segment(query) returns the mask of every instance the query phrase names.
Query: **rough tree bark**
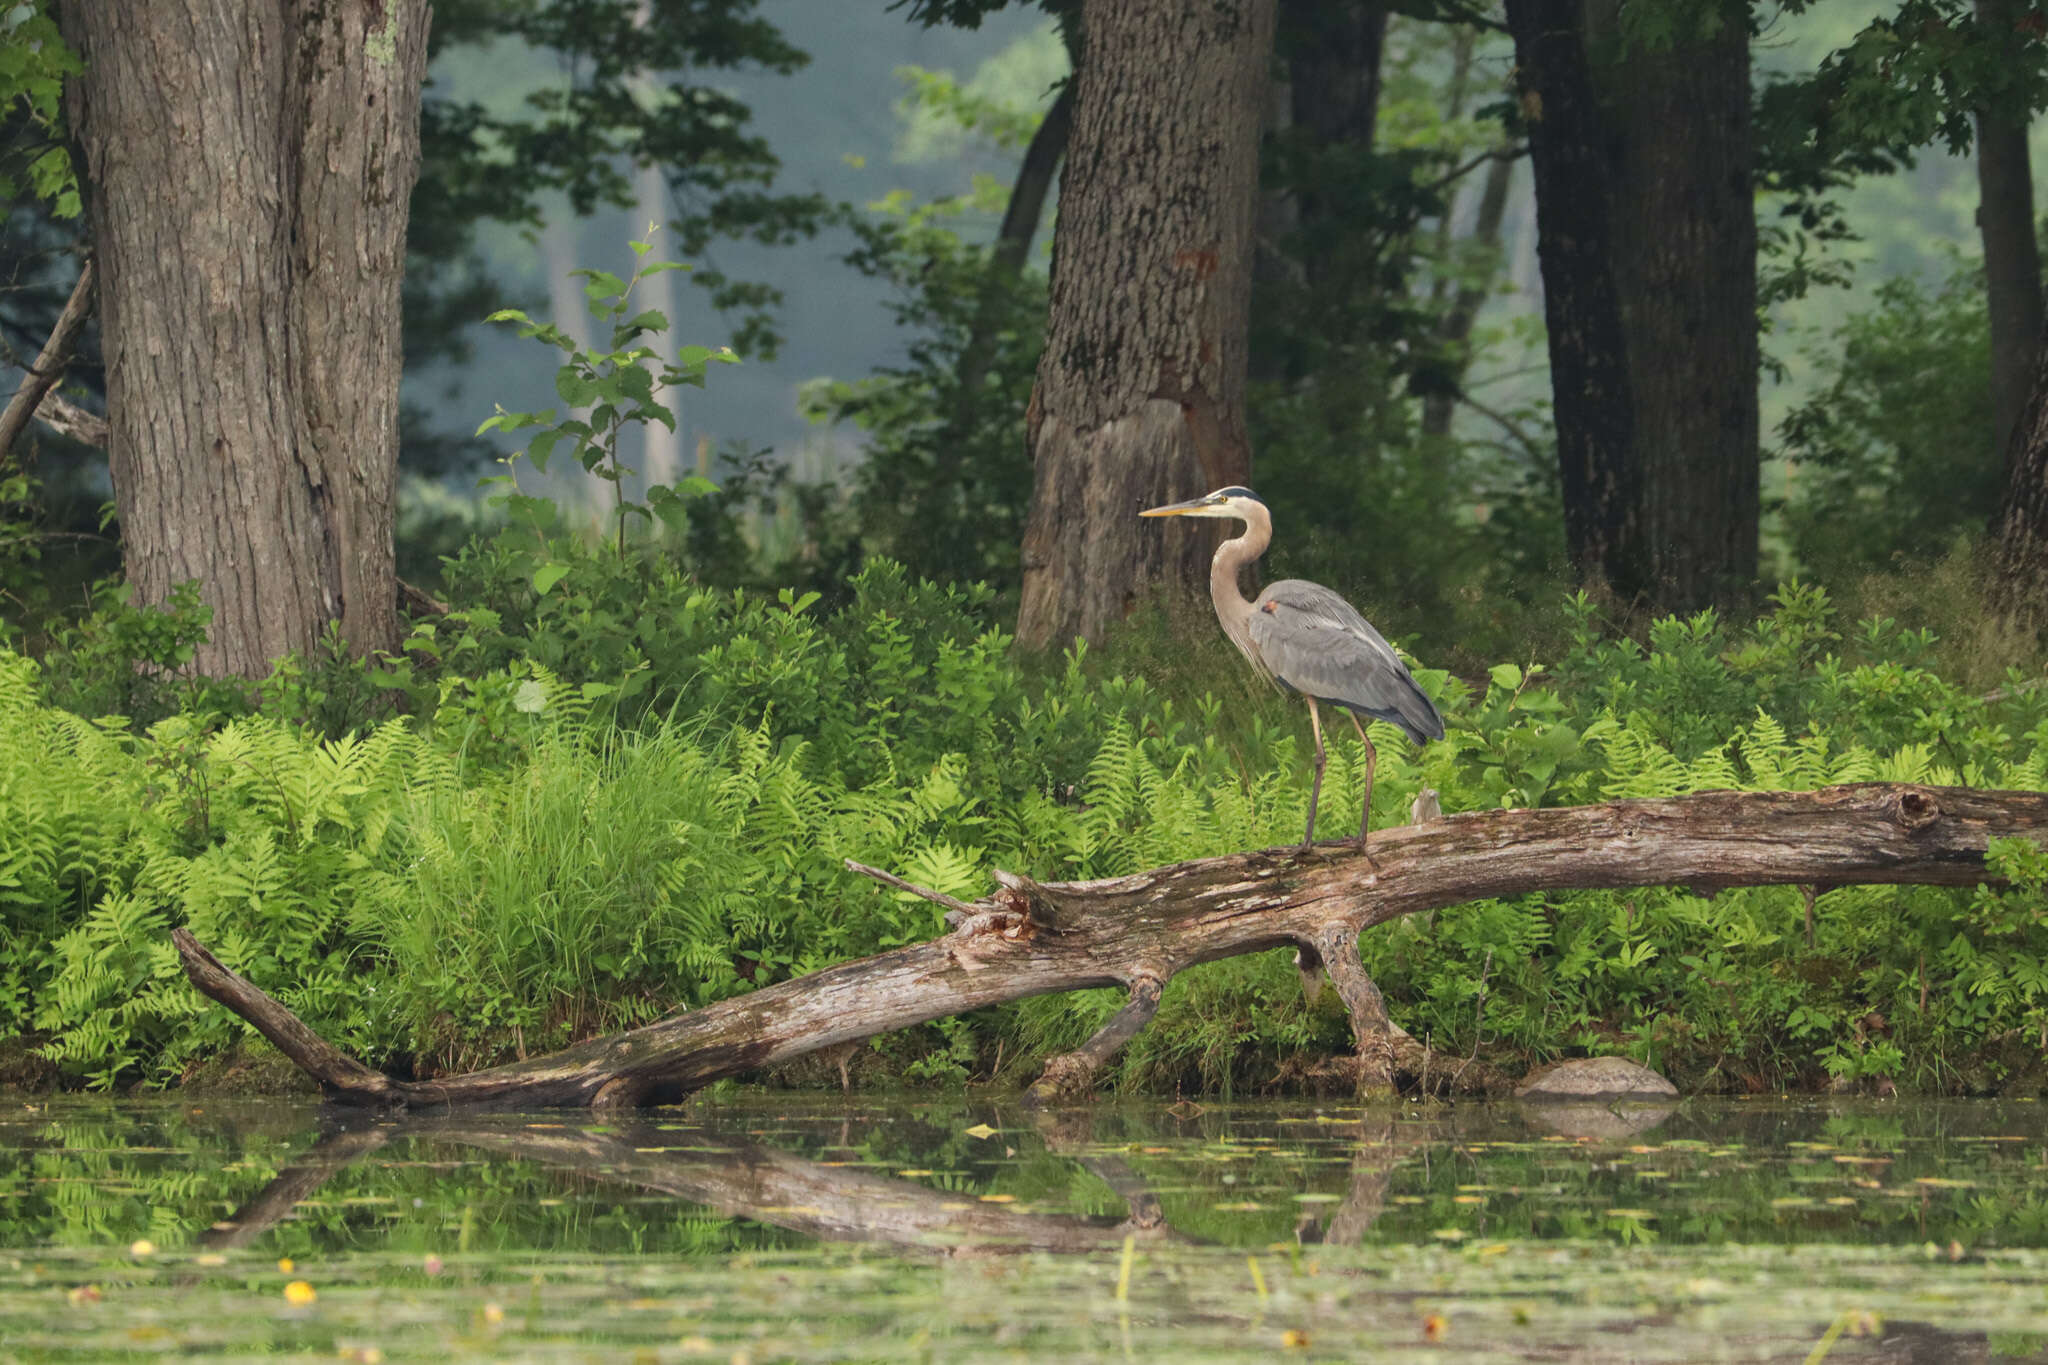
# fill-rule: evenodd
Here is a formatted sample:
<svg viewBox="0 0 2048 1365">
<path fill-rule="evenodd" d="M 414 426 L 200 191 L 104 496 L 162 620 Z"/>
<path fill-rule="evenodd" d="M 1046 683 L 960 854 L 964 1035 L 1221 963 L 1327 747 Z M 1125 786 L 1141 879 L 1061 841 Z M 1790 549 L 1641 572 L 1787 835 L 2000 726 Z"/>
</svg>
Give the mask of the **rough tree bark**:
<svg viewBox="0 0 2048 1365">
<path fill-rule="evenodd" d="M 1584 43 L 1582 0 L 1507 0 L 1506 13 L 1516 48 L 1516 77 L 1521 114 L 1528 128 L 1536 195 L 1538 238 L 1568 559 L 1581 579 L 1603 579 L 1626 593 L 1649 580 L 1649 567 L 1623 529 L 1629 510 L 1641 499 L 1641 472 L 1634 460 L 1634 413 L 1607 207 L 1608 137 Z"/>
<path fill-rule="evenodd" d="M 2044 331 L 2044 306 L 2026 118 L 1988 107 L 1977 114 L 1977 173 L 1981 196 L 1977 219 L 1984 251 L 1992 368 L 1992 413 L 1997 449 L 2013 451 L 2012 438 L 2026 407 L 2034 373 L 2034 359 Z M 2016 38 L 2013 0 L 1976 0 L 1978 22 L 2010 38 Z"/>
<path fill-rule="evenodd" d="M 2008 449 L 2007 485 L 1992 524 L 1992 597 L 2013 619 L 2036 628 L 2048 623 L 2048 336 L 2044 336 L 2035 360 L 2029 402 L 2013 432 Z"/>
<path fill-rule="evenodd" d="M 1257 200 L 1253 265 L 1253 350 L 1249 357 L 1249 376 L 1259 382 L 1298 381 L 1327 361 L 1326 348 L 1343 340 L 1324 336 L 1315 305 L 1356 313 L 1344 299 L 1357 288 L 1359 226 L 1357 208 L 1365 178 L 1356 169 L 1374 147 L 1388 11 L 1378 0 L 1281 0 L 1277 16 L 1275 78 L 1269 83 L 1264 113 L 1263 188 Z"/>
<path fill-rule="evenodd" d="M 1539 233 L 1570 559 L 1581 576 L 1601 578 L 1623 598 L 1662 613 L 1728 603 L 1748 593 L 1758 568 L 1759 456 L 1753 171 L 1746 13 L 1725 1 L 1686 12 L 1688 33 L 1661 47 L 1628 33 L 1620 0 L 1511 0 L 1508 6 L 1537 178 Z"/>
<path fill-rule="evenodd" d="M 1374 145 L 1388 14 L 1387 5 L 1370 0 L 1284 0 L 1281 23 L 1288 32 L 1287 53 L 1291 127 L 1315 147 L 1349 146 L 1368 153 Z M 1319 240 L 1343 240 L 1348 199 L 1339 188 L 1307 183 L 1294 193 L 1297 224 L 1308 248 L 1301 253 L 1303 276 L 1310 289 L 1330 283 L 1329 251 L 1316 249 Z"/>
<path fill-rule="evenodd" d="M 419 109 L 429 15 L 426 0 L 162 0 L 98 0 L 63 7 L 65 34 L 86 62 L 68 109 L 85 155 L 87 206 L 99 266 L 112 469 L 127 572 L 144 602 L 160 601 L 177 582 L 197 578 L 214 615 L 210 640 L 193 662 L 203 672 L 261 677 L 279 654 L 311 646 L 334 619 L 356 651 L 396 647 L 394 516 L 400 356 L 400 284 L 409 198 L 419 166 Z"/>
<path fill-rule="evenodd" d="M 1076 636 L 1097 639 L 1155 586 L 1189 593 L 1202 582 L 1208 537 L 1161 535 L 1134 516 L 1141 508 L 1250 478 L 1242 411 L 1259 117 L 1273 32 L 1275 0 L 1218 0 L 1191 8 L 1172 0 L 1090 0 L 1083 8 L 1084 44 L 1061 194 L 1047 332 L 1027 424 L 1035 480 L 1024 540 L 1018 641 L 1029 648 L 1062 647 Z"/>
<path fill-rule="evenodd" d="M 1357 934 L 1399 916 L 1480 898 L 1556 889 L 1686 884 L 1707 890 L 1737 885 L 1887 883 L 1974 885 L 1986 880 L 1984 853 L 1990 837 L 2048 838 L 2048 794 L 1865 783 L 1805 793 L 1720 792 L 1574 808 L 1463 813 L 1381 833 L 1368 860 L 1352 843 L 1207 858 L 1104 881 L 1042 884 L 999 872 L 1000 889 L 972 905 L 920 890 L 952 909 L 952 934 L 838 966 L 538 1059 L 460 1076 L 405 1082 L 371 1070 L 325 1043 L 267 994 L 224 966 L 183 928 L 172 936 L 194 986 L 252 1024 L 340 1104 L 377 1107 L 632 1107 L 852 1040 L 1007 1001 L 1058 991 L 1122 985 L 1131 999 L 1082 1049 L 1050 1063 L 1035 1095 L 1044 1102 L 1082 1095 L 1104 1061 L 1148 1023 L 1165 983 L 1190 965 L 1291 944 L 1327 972 L 1351 1014 L 1359 1045 L 1355 1079 L 1363 1092 L 1387 1092 L 1394 1046 L 1383 1002 L 1358 957 Z M 893 875 L 854 865 L 853 869 L 905 888 Z"/>
<path fill-rule="evenodd" d="M 1746 5 L 1724 1 L 1688 12 L 1688 23 L 1719 25 L 1659 49 L 1622 32 L 1622 0 L 1595 0 L 1588 6 L 1620 150 L 1610 185 L 1615 270 L 1635 414 L 1633 459 L 1641 470 L 1641 500 L 1621 525 L 1631 544 L 1623 559 L 1648 565 L 1647 601 L 1660 613 L 1735 603 L 1748 595 L 1758 575 L 1760 498 L 1759 365 L 1753 147 Z"/>
</svg>

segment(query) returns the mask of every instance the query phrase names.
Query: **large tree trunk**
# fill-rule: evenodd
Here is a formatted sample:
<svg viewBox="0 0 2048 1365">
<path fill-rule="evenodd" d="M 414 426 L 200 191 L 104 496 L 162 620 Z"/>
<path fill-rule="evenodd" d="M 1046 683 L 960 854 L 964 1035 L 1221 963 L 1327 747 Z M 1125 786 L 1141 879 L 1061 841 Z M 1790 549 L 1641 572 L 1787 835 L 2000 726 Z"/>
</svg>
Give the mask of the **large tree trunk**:
<svg viewBox="0 0 2048 1365">
<path fill-rule="evenodd" d="M 1369 178 L 1359 168 L 1373 152 L 1388 12 L 1379 0 L 1280 0 L 1276 36 L 1278 55 L 1264 108 L 1263 191 L 1258 198 L 1253 276 L 1255 348 L 1249 359 L 1250 377 L 1261 382 L 1299 381 L 1330 367 L 1330 353 L 1353 339 L 1331 332 L 1324 319 L 1356 320 L 1359 310 L 1350 295 L 1376 287 L 1361 271 L 1358 203 Z"/>
<path fill-rule="evenodd" d="M 310 647 L 333 620 L 357 651 L 396 647 L 393 540 L 400 358 L 400 286 L 408 203 L 418 167 L 418 116 L 429 16 L 426 0 L 248 0 L 97 0 L 63 7 L 66 35 L 86 61 L 69 106 L 87 166 L 87 201 L 99 269 L 111 465 L 128 575 L 144 602 L 161 601 L 175 584 L 196 578 L 214 614 L 210 641 L 193 662 L 204 673 L 262 676 L 279 654 Z"/>
<path fill-rule="evenodd" d="M 1753 173 L 1746 19 L 1728 3 L 1686 14 L 1687 29 L 1666 48 L 1624 36 L 1617 0 L 1511 0 L 1508 6 L 1537 181 L 1540 257 L 1543 268 L 1569 556 L 1578 574 L 1602 579 L 1621 597 L 1657 611 L 1684 611 L 1739 599 L 1757 575 L 1759 482 Z"/>
<path fill-rule="evenodd" d="M 1258 117 L 1272 40 L 1275 0 L 1218 0 L 1191 8 L 1171 0 L 1090 0 L 1083 8 L 1084 44 L 1061 196 L 1047 334 L 1027 424 L 1035 481 L 1023 546 L 1023 589 L 1017 638 L 1028 648 L 1062 647 L 1076 636 L 1098 639 L 1144 595 L 1160 586 L 1186 593 L 1202 582 L 1209 538 L 1166 533 L 1135 518 L 1140 508 L 1250 479 L 1243 415 L 1253 207 L 1256 194 Z"/>
<path fill-rule="evenodd" d="M 2001 505 L 1991 525 L 1994 538 L 1992 596 L 2002 609 L 2019 621 L 2037 627 L 2048 624 L 2048 334 L 2037 347 L 2028 402 L 2008 444 L 2008 477 Z"/>
<path fill-rule="evenodd" d="M 1719 29 L 1660 48 L 1622 37 L 1618 0 L 1593 0 L 1588 7 L 1602 75 L 1610 92 L 1609 123 L 1620 143 L 1609 204 L 1628 367 L 1641 500 L 1622 521 L 1623 562 L 1648 565 L 1651 581 L 1637 587 L 1657 611 L 1687 612 L 1747 597 L 1758 575 L 1760 493 L 1756 239 L 1747 18 L 1742 4 L 1701 5 L 1685 22 L 1704 25 L 1718 9 Z"/>
<path fill-rule="evenodd" d="M 1344 147 L 1364 156 L 1374 147 L 1388 11 L 1387 6 L 1374 0 L 1285 0 L 1282 23 L 1286 31 L 1291 127 L 1317 149 Z M 1329 286 L 1337 272 L 1324 245 L 1342 243 L 1347 237 L 1349 196 L 1342 187 L 1325 183 L 1300 185 L 1295 195 L 1303 277 L 1309 289 Z"/>
<path fill-rule="evenodd" d="M 1369 857 L 1352 842 L 1211 857 L 1101 881 L 1043 884 L 997 872 L 998 890 L 970 905 L 858 864 L 852 869 L 948 905 L 952 934 L 804 976 L 545 1057 L 465 1075 L 406 1082 L 374 1071 L 326 1043 L 265 992 L 221 963 L 183 928 L 171 933 L 187 975 L 199 990 L 252 1024 L 339 1103 L 361 1106 L 632 1107 L 883 1032 L 1043 993 L 1122 985 L 1129 1000 L 1086 1045 L 1051 1062 L 1034 1094 L 1044 1100 L 1084 1093 L 1102 1064 L 1149 1023 L 1172 976 L 1193 965 L 1269 948 L 1295 945 L 1305 967 L 1325 973 L 1349 1012 L 1359 1049 L 1351 1064 L 1360 1089 L 1386 1092 L 1402 1045 L 1357 949 L 1359 932 L 1401 916 L 1481 898 L 1569 888 L 1619 888 L 1683 882 L 1705 893 L 1733 885 L 1882 883 L 1974 886 L 1989 880 L 1984 857 L 1990 838 L 2048 837 L 2048 794 L 1864 783 L 1809 792 L 1714 792 L 1586 807 L 1468 812 L 1378 834 Z"/>
<path fill-rule="evenodd" d="M 2043 288 L 2035 219 L 2027 123 L 2011 112 L 1986 108 L 1977 116 L 1977 169 L 1980 192 L 1978 223 L 1983 244 L 1990 328 L 1993 425 L 1999 450 L 2013 450 L 2011 441 L 2027 403 L 2044 326 Z M 1976 11 L 1979 22 L 2014 37 L 2012 0 L 1977 0 Z"/>
<path fill-rule="evenodd" d="M 1635 558 L 1642 548 L 1625 533 L 1629 513 L 1641 500 L 1641 472 L 1634 459 L 1634 414 L 1609 222 L 1610 140 L 1598 102 L 1584 43 L 1582 0 L 1507 0 L 1506 13 L 1515 43 L 1520 108 L 1529 132 L 1537 205 L 1538 239 L 1568 560 L 1580 579 L 1601 579 L 1627 594 L 1649 581 L 1649 565 Z"/>
</svg>

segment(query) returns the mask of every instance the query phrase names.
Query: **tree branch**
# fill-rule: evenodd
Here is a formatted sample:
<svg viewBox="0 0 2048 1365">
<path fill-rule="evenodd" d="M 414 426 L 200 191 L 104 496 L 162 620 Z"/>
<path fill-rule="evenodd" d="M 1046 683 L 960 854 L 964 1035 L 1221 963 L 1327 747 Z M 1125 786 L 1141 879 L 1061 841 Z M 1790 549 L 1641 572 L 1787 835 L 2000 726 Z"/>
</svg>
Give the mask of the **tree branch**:
<svg viewBox="0 0 2048 1365">
<path fill-rule="evenodd" d="M 337 1052 L 261 990 L 223 966 L 182 928 L 172 938 L 196 987 L 257 1027 L 340 1103 L 367 1106 L 623 1106 L 650 1102 L 841 1043 L 1045 992 L 1126 985 L 1133 1000 L 1080 1051 L 1097 1068 L 1151 1017 L 1150 985 L 1199 963 L 1291 944 L 1314 949 L 1351 1010 L 1363 1057 L 1359 1079 L 1377 1085 L 1397 1044 L 1356 953 L 1356 934 L 1397 917 L 1478 899 L 1538 891 L 1684 884 L 1712 890 L 1731 886 L 1870 883 L 1971 886 L 1986 882 L 1986 842 L 1995 836 L 2048 840 L 2048 793 L 1861 783 L 1809 792 L 1717 792 L 1571 808 L 1467 812 L 1377 833 L 1370 862 L 1349 841 L 1301 852 L 1291 847 L 1205 858 L 1095 882 L 1037 883 L 1004 874 L 999 890 L 969 906 L 959 929 L 936 940 L 853 961 L 538 1059 L 427 1082 L 398 1081 Z"/>
<path fill-rule="evenodd" d="M 46 343 L 0 417 L 0 456 L 11 450 L 45 398 L 61 378 L 69 362 L 77 338 L 91 312 L 96 278 L 94 262 L 89 255 L 84 261 L 77 282 Z"/>
</svg>

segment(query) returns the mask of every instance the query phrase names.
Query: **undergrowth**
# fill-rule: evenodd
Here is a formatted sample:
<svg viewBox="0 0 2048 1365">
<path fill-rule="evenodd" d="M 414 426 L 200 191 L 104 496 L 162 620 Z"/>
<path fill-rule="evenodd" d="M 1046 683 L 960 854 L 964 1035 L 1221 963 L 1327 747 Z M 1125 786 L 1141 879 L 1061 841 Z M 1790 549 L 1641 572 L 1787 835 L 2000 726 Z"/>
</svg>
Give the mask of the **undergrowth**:
<svg viewBox="0 0 2048 1365">
<path fill-rule="evenodd" d="M 935 908 L 845 872 L 850 857 L 961 896 L 981 895 L 997 866 L 1044 877 L 1102 877 L 1299 836 L 1309 735 L 1296 708 L 1184 661 L 1156 685 L 1078 650 L 1052 668 L 1016 663 L 980 589 L 931 586 L 877 561 L 852 583 L 848 605 L 707 590 L 650 559 L 573 554 L 546 591 L 483 542 L 449 566 L 459 610 L 417 630 L 404 657 L 366 669 L 338 654 L 293 662 L 256 691 L 186 689 L 178 710 L 142 725 L 65 710 L 36 662 L 0 652 L 0 1037 L 24 1038 L 78 1084 L 166 1083 L 240 1039 L 244 1027 L 185 986 L 165 931 L 182 924 L 327 1036 L 373 1063 L 417 1076 L 492 1063 L 703 1004 L 939 931 Z M 1808 903 L 1798 888 L 1545 893 L 1476 902 L 1375 929 L 1361 947 L 1399 1022 L 1440 1049 L 1520 1067 L 1565 1054 L 1627 1052 L 1695 1086 L 1758 1090 L 1842 1078 L 1945 1091 L 2039 1088 L 2048 1014 L 2048 865 L 2025 843 L 1995 851 L 2014 891 L 1841 887 Z M 1417 670 L 1451 723 L 1447 739 L 1419 750 L 1382 725 L 1374 823 L 1398 823 L 1425 784 L 1449 811 L 1882 779 L 2048 788 L 2048 693 L 2018 676 L 1986 695 L 1943 679 L 1932 634 L 1881 619 L 1845 624 L 1820 589 L 1793 585 L 1753 624 L 1736 630 L 1711 614 L 1656 623 L 1643 643 L 1606 638 L 1580 599 L 1560 658 L 1500 664 L 1474 680 Z M 1122 1085 L 1241 1093 L 1272 1087 L 1291 1059 L 1346 1049 L 1349 1025 L 1330 998 L 1308 1002 L 1284 951 L 1185 972 L 1119 1065 Z M 914 1082 L 1012 1074 L 1086 1036 L 1117 1003 L 1111 992 L 1042 997 L 876 1042 L 877 1067 Z M 1364 777 L 1357 745 L 1337 744 L 1326 781 L 1324 838 L 1347 832 Z M 52 675 L 72 700 L 103 696 L 58 667 Z"/>
</svg>

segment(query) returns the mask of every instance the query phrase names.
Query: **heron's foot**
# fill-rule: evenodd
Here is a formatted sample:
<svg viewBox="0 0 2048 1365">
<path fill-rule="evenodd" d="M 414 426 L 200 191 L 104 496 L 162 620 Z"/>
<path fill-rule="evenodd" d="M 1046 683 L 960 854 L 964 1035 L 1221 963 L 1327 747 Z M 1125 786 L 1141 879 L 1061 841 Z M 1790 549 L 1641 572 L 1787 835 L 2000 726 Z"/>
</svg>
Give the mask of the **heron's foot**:
<svg viewBox="0 0 2048 1365">
<path fill-rule="evenodd" d="M 1356 847 L 1370 868 L 1376 872 L 1380 870 L 1379 865 L 1368 849 L 1368 841 L 1366 833 L 1362 831 L 1356 841 Z"/>
</svg>

